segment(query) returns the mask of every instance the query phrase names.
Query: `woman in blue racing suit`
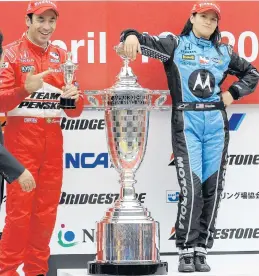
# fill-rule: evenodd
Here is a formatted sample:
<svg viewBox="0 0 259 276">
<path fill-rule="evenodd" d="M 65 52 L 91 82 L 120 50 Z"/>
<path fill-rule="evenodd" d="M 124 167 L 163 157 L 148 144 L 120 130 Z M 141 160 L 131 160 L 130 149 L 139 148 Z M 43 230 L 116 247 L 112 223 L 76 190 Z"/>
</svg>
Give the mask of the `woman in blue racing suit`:
<svg viewBox="0 0 259 276">
<path fill-rule="evenodd" d="M 255 90 L 259 77 L 258 71 L 248 62 L 233 51 L 231 46 L 220 43 L 221 38 L 218 23 L 220 19 L 220 7 L 214 2 L 205 1 L 196 3 L 191 11 L 191 15 L 184 28 L 181 35 L 177 36 L 171 33 L 163 33 L 158 36 L 151 36 L 147 34 L 142 34 L 135 30 L 129 29 L 122 32 L 121 38 L 124 54 L 134 60 L 137 53 L 161 60 L 164 66 L 173 103 L 171 124 L 172 128 L 172 144 L 175 157 L 178 180 L 181 190 L 176 225 L 176 245 L 179 249 L 179 262 L 178 271 L 183 272 L 191 272 L 195 271 L 205 272 L 211 270 L 206 261 L 207 248 L 212 248 L 217 213 L 221 195 L 224 186 L 229 138 L 228 122 L 225 107 L 229 105 L 235 100 L 251 93 Z M 228 74 L 235 75 L 239 79 L 232 84 L 226 92 L 222 93 L 220 86 Z"/>
</svg>

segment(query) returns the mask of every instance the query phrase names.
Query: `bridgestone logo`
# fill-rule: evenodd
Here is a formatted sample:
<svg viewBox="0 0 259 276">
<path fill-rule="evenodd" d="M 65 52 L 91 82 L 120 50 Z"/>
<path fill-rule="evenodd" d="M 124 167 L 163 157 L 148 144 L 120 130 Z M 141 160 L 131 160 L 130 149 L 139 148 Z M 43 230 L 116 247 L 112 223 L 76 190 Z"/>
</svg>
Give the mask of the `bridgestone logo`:
<svg viewBox="0 0 259 276">
<path fill-rule="evenodd" d="M 230 229 L 216 229 L 214 233 L 213 234 L 214 239 L 259 239 L 259 228 L 232 228 Z M 175 240 L 176 238 L 175 231 L 174 227 L 171 234 L 169 240 Z"/>
<path fill-rule="evenodd" d="M 217 229 L 214 233 L 214 239 L 258 239 L 259 237 L 259 228 L 233 228 L 231 229 Z"/>
<path fill-rule="evenodd" d="M 249 154 L 245 155 L 230 155 L 229 157 L 228 164 L 231 165 L 259 165 L 259 155 L 254 155 Z"/>
<path fill-rule="evenodd" d="M 110 204 L 114 202 L 119 198 L 119 194 L 104 194 L 106 193 L 100 194 L 67 194 L 66 192 L 62 192 L 59 204 L 62 205 L 75 205 L 80 204 L 78 205 L 89 204 Z M 146 197 L 146 193 L 139 193 L 141 194 L 136 194 L 137 199 L 143 204 Z"/>
<path fill-rule="evenodd" d="M 64 117 L 61 122 L 61 128 L 67 130 L 86 130 L 84 129 L 94 130 L 98 129 L 99 130 L 103 130 L 105 127 L 105 123 L 104 119 L 94 119 L 90 120 L 86 119 L 68 119 Z"/>
</svg>

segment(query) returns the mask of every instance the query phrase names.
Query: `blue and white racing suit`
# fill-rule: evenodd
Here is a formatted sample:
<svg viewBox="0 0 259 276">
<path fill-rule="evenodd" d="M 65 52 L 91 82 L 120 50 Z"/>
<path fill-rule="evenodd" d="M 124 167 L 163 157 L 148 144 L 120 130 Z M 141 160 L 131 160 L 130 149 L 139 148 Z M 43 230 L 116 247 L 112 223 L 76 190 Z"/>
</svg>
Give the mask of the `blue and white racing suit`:
<svg viewBox="0 0 259 276">
<path fill-rule="evenodd" d="M 211 248 L 213 244 L 213 236 L 220 197 L 224 186 L 229 138 L 228 121 L 224 105 L 222 101 L 220 86 L 228 74 L 237 76 L 238 80 L 231 85 L 228 90 L 235 100 L 254 92 L 259 79 L 258 71 L 248 62 L 235 53 L 229 45 L 220 44 L 217 50 L 210 40 L 196 37 L 192 31 L 187 36 L 176 36 L 170 33 L 163 33 L 157 37 L 139 33 L 135 30 L 130 29 L 123 32 L 121 36 L 121 42 L 125 41 L 126 37 L 133 34 L 137 36 L 141 46 L 142 54 L 162 61 L 164 66 L 173 103 L 171 124 L 172 128 L 172 144 L 175 157 L 178 180 L 181 189 L 176 226 L 176 246 L 181 248 L 188 247 L 202 246 L 206 248 Z"/>
</svg>

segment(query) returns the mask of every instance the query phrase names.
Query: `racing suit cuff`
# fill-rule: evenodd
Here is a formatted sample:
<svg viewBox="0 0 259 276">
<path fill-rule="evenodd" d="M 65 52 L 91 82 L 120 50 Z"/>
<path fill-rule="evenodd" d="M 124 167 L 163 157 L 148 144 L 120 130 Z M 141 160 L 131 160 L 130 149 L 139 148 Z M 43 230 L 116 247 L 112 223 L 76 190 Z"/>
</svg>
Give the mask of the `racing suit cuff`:
<svg viewBox="0 0 259 276">
<path fill-rule="evenodd" d="M 234 100 L 238 100 L 240 97 L 239 96 L 239 92 L 237 88 L 233 86 L 231 86 L 231 88 L 230 86 L 228 90 L 232 96 Z"/>
<path fill-rule="evenodd" d="M 15 173 L 12 174 L 12 176 L 3 175 L 3 176 L 9 185 L 10 184 L 13 182 L 18 180 L 18 179 L 25 170 L 26 169 L 22 166 L 20 166 L 19 169 L 16 170 Z"/>
<path fill-rule="evenodd" d="M 121 34 L 120 38 L 120 42 L 124 42 L 129 35 L 136 35 L 139 41 L 140 37 L 140 33 L 137 31 L 133 29 L 126 29 L 128 30 L 124 30 Z"/>
</svg>

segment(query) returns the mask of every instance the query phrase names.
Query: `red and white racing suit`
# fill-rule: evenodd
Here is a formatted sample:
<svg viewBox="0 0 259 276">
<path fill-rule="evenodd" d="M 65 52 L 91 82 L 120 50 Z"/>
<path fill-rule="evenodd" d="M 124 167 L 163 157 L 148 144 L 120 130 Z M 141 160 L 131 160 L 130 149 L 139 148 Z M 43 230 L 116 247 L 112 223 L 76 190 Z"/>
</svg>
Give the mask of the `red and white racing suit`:
<svg viewBox="0 0 259 276">
<path fill-rule="evenodd" d="M 64 86 L 64 78 L 60 66 L 66 59 L 66 52 L 62 49 L 51 44 L 45 50 L 34 44 L 24 35 L 21 39 L 5 47 L 5 64 L 0 76 L 0 112 L 7 112 L 7 124 L 5 128 L 5 145 L 12 154 L 33 174 L 37 186 L 31 193 L 23 192 L 17 182 L 7 185 L 6 221 L 0 245 L 0 275 L 17 275 L 15 271 L 20 264 L 24 262 L 24 269 L 26 276 L 34 276 L 40 274 L 44 274 L 48 271 L 49 243 L 55 223 L 58 204 L 61 192 L 63 169 L 63 140 L 60 122 L 62 111 L 59 107 L 59 100 L 62 86 Z M 50 68 L 54 71 L 45 77 L 43 88 L 29 95 L 24 88 L 24 83 L 31 66 L 35 67 L 35 75 Z M 74 110 L 64 110 L 69 117 L 77 117 L 82 113 L 84 101 L 82 92 Z"/>
</svg>

